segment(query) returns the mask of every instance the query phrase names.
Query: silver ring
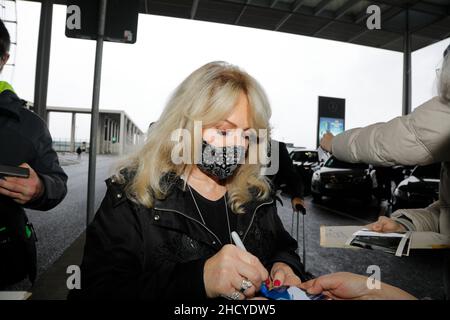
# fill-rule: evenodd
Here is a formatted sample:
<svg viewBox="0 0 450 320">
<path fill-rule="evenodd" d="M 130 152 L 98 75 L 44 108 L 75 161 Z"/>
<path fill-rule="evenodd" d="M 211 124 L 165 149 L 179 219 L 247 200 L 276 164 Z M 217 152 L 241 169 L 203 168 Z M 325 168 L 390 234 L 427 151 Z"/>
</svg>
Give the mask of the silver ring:
<svg viewBox="0 0 450 320">
<path fill-rule="evenodd" d="M 242 293 L 248 289 L 253 286 L 252 282 L 248 280 L 244 279 L 243 278 L 241 285 L 240 292 Z"/>
<path fill-rule="evenodd" d="M 241 296 L 241 293 L 237 291 L 233 292 L 229 297 L 231 300 L 239 300 Z"/>
</svg>

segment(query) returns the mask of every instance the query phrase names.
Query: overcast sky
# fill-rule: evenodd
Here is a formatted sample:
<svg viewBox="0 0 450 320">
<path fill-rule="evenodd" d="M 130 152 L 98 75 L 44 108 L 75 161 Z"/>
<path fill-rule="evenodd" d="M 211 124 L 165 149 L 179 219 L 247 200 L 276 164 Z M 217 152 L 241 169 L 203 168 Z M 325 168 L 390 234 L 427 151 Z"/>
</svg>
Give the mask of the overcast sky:
<svg viewBox="0 0 450 320">
<path fill-rule="evenodd" d="M 195 69 L 208 62 L 215 60 L 224 60 L 240 66 L 256 78 L 266 90 L 272 105 L 273 115 L 271 122 L 275 138 L 301 146 L 315 147 L 318 96 L 346 98 L 346 129 L 388 120 L 401 114 L 402 96 L 402 53 L 283 33 L 211 23 L 140 14 L 136 45 L 105 43 L 100 108 L 125 110 L 142 130 L 146 130 L 150 122 L 157 120 L 170 94 L 179 83 Z M 49 106 L 91 107 L 95 47 L 95 41 L 69 39 L 64 36 L 65 16 L 65 6 L 55 5 L 54 10 L 48 101 Z M 22 98 L 32 101 L 34 96 L 34 84 L 40 3 L 18 1 L 18 21 L 16 66 L 12 75 L 10 70 L 5 70 L 3 77 L 11 81 L 16 91 Z M 417 106 L 435 95 L 435 70 L 449 41 L 449 39 L 413 53 L 413 107 Z M 70 115 L 52 114 L 50 121 L 51 134 L 56 139 L 68 139 L 70 135 Z M 77 139 L 82 140 L 89 138 L 89 116 L 84 115 L 77 118 Z"/>
</svg>

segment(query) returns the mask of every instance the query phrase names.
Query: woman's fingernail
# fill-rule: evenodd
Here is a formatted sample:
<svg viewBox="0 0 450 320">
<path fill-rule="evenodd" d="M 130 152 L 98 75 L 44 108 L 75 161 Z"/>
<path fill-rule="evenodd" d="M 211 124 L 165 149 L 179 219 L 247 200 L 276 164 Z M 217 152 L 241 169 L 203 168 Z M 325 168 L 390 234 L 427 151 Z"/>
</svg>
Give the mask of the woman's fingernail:
<svg viewBox="0 0 450 320">
<path fill-rule="evenodd" d="M 275 280 L 274 282 L 274 286 L 277 287 L 281 285 L 281 281 L 279 280 Z"/>
<path fill-rule="evenodd" d="M 270 279 L 266 279 L 265 282 L 266 286 L 269 286 L 270 284 Z"/>
</svg>

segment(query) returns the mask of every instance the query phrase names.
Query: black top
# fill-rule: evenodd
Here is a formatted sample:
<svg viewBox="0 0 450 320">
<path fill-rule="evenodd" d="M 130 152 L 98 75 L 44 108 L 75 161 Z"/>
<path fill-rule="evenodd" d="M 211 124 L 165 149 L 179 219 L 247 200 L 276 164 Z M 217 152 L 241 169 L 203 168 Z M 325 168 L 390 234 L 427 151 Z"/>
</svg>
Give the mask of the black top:
<svg viewBox="0 0 450 320">
<path fill-rule="evenodd" d="M 225 201 L 226 194 L 218 200 L 210 200 L 206 198 L 199 193 L 193 188 L 191 186 L 192 193 L 204 219 L 206 227 L 208 227 L 219 238 L 223 245 L 230 244 L 230 236 L 228 227 L 228 223 L 226 214 Z M 233 213 L 230 207 L 228 207 L 228 214 L 230 226 L 230 230 L 235 232 L 237 225 L 237 215 Z M 202 220 L 197 211 L 199 221 Z M 193 203 L 193 207 L 195 208 L 195 203 Z"/>
</svg>

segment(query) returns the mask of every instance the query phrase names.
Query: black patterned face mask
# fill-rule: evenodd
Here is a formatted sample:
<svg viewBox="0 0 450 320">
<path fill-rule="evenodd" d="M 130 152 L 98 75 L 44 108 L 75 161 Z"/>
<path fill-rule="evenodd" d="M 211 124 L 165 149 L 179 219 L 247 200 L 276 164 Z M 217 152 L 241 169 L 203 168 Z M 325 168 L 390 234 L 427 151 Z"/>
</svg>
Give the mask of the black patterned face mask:
<svg viewBox="0 0 450 320">
<path fill-rule="evenodd" d="M 244 163 L 246 147 L 237 145 L 231 146 L 217 147 L 210 144 L 203 140 L 202 147 L 202 160 L 200 164 L 196 164 L 198 168 L 205 173 L 211 176 L 217 177 L 219 180 L 223 180 L 233 175 L 234 173 L 241 163 Z"/>
</svg>

